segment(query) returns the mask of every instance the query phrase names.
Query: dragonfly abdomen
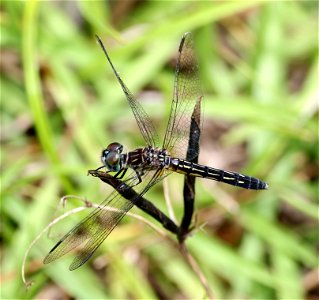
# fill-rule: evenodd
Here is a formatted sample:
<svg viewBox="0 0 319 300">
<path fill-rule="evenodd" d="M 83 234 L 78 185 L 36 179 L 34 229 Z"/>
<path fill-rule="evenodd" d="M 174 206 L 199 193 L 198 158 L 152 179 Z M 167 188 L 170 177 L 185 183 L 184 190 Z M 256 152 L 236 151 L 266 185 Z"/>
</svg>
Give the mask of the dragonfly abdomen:
<svg viewBox="0 0 319 300">
<path fill-rule="evenodd" d="M 233 172 L 225 171 L 223 170 L 201 165 L 172 157 L 170 167 L 174 171 L 179 173 L 186 174 L 192 176 L 206 178 L 226 183 L 232 185 L 248 189 L 252 189 L 259 190 L 266 189 L 268 188 L 268 184 L 256 178 L 241 174 Z"/>
</svg>

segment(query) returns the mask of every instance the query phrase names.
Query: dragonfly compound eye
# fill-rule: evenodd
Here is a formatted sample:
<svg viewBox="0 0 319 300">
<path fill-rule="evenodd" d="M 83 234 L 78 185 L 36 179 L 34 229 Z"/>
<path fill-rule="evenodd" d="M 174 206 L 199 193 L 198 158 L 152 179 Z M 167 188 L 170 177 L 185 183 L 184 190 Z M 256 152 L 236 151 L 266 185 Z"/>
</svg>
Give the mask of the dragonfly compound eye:
<svg viewBox="0 0 319 300">
<path fill-rule="evenodd" d="M 121 168 L 121 156 L 118 152 L 114 151 L 104 151 L 102 155 L 102 161 L 109 171 L 119 171 Z"/>
<path fill-rule="evenodd" d="M 121 143 L 116 142 L 109 144 L 107 148 L 105 148 L 111 152 L 112 151 L 116 152 L 121 153 L 123 149 L 123 145 L 119 144 Z"/>
</svg>

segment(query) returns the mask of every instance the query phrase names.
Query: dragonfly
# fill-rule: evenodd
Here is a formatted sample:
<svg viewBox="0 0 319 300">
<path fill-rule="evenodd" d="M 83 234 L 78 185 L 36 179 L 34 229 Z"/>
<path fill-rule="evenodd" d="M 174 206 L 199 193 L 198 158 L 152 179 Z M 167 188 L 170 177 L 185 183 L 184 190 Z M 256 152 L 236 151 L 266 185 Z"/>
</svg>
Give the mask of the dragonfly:
<svg viewBox="0 0 319 300">
<path fill-rule="evenodd" d="M 259 179 L 245 175 L 198 164 L 190 161 L 199 154 L 199 148 L 189 149 L 186 160 L 192 116 L 197 110 L 200 115 L 202 109 L 194 109 L 199 107 L 203 98 L 199 75 L 199 65 L 195 55 L 193 38 L 191 33 L 187 32 L 183 35 L 179 45 L 175 73 L 172 102 L 164 138 L 160 145 L 155 127 L 150 118 L 122 80 L 114 66 L 100 38 L 96 36 L 97 41 L 101 47 L 108 62 L 124 93 L 137 122 L 141 134 L 147 146 L 138 148 L 123 154 L 123 145 L 118 142 L 112 142 L 103 150 L 101 156 L 102 166 L 95 170 L 106 168 L 105 174 L 114 172 L 114 178 L 120 179 L 113 192 L 95 209 L 77 225 L 61 238 L 44 259 L 45 264 L 52 262 L 71 251 L 82 246 L 70 265 L 69 270 L 76 269 L 88 261 L 101 244 L 118 224 L 125 215 L 146 192 L 165 177 L 174 172 L 218 181 L 246 189 L 261 190 L 268 188 L 268 184 Z M 129 201 L 122 196 L 125 190 L 133 189 L 135 197 Z"/>
</svg>

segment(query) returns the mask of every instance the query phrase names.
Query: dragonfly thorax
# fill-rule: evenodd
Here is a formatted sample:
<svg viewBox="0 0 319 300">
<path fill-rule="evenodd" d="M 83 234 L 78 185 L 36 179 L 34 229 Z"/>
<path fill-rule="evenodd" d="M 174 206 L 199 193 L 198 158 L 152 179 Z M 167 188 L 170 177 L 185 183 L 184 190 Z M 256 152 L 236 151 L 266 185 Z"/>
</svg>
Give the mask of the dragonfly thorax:
<svg viewBox="0 0 319 300">
<path fill-rule="evenodd" d="M 121 154 L 123 150 L 123 145 L 119 144 L 121 143 L 114 142 L 114 143 L 109 144 L 107 148 L 102 151 L 101 158 L 103 165 L 110 171 L 115 172 L 121 170 L 123 165 L 123 155 Z"/>
</svg>

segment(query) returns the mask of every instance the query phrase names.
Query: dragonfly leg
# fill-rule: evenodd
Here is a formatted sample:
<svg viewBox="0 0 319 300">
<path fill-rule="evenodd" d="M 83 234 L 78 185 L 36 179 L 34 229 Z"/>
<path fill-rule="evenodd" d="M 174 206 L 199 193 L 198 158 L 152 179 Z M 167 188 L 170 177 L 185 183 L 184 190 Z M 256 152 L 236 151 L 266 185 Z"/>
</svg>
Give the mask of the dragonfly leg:
<svg viewBox="0 0 319 300">
<path fill-rule="evenodd" d="M 133 184 L 131 182 L 131 186 L 135 186 L 141 183 L 142 181 L 141 177 L 143 174 L 142 172 L 140 175 L 140 172 L 136 170 L 134 170 L 135 172 L 136 173 L 132 175 L 134 176 L 131 176 L 122 181 L 124 183 L 126 183 L 138 179 L 138 181 L 137 182 Z M 123 168 L 114 175 L 114 178 L 119 179 L 121 180 L 125 175 L 128 169 L 129 168 Z"/>
<path fill-rule="evenodd" d="M 141 175 L 142 177 L 143 173 L 140 174 L 139 172 L 135 170 L 137 179 L 138 179 L 138 183 L 136 183 L 136 185 L 142 182 Z"/>
<path fill-rule="evenodd" d="M 115 174 L 114 177 L 114 178 L 121 179 L 123 178 L 126 173 L 128 169 L 129 168 L 126 168 L 122 169 Z"/>
<path fill-rule="evenodd" d="M 94 170 L 97 171 L 105 167 L 103 164 L 102 166 L 101 166 Z"/>
<path fill-rule="evenodd" d="M 141 183 L 142 182 L 142 178 L 140 177 L 145 173 L 135 170 L 134 168 L 135 174 L 130 178 L 129 178 L 126 180 L 124 182 L 135 179 L 137 179 L 139 180 L 135 183 L 131 185 L 132 187 L 137 185 Z"/>
</svg>

